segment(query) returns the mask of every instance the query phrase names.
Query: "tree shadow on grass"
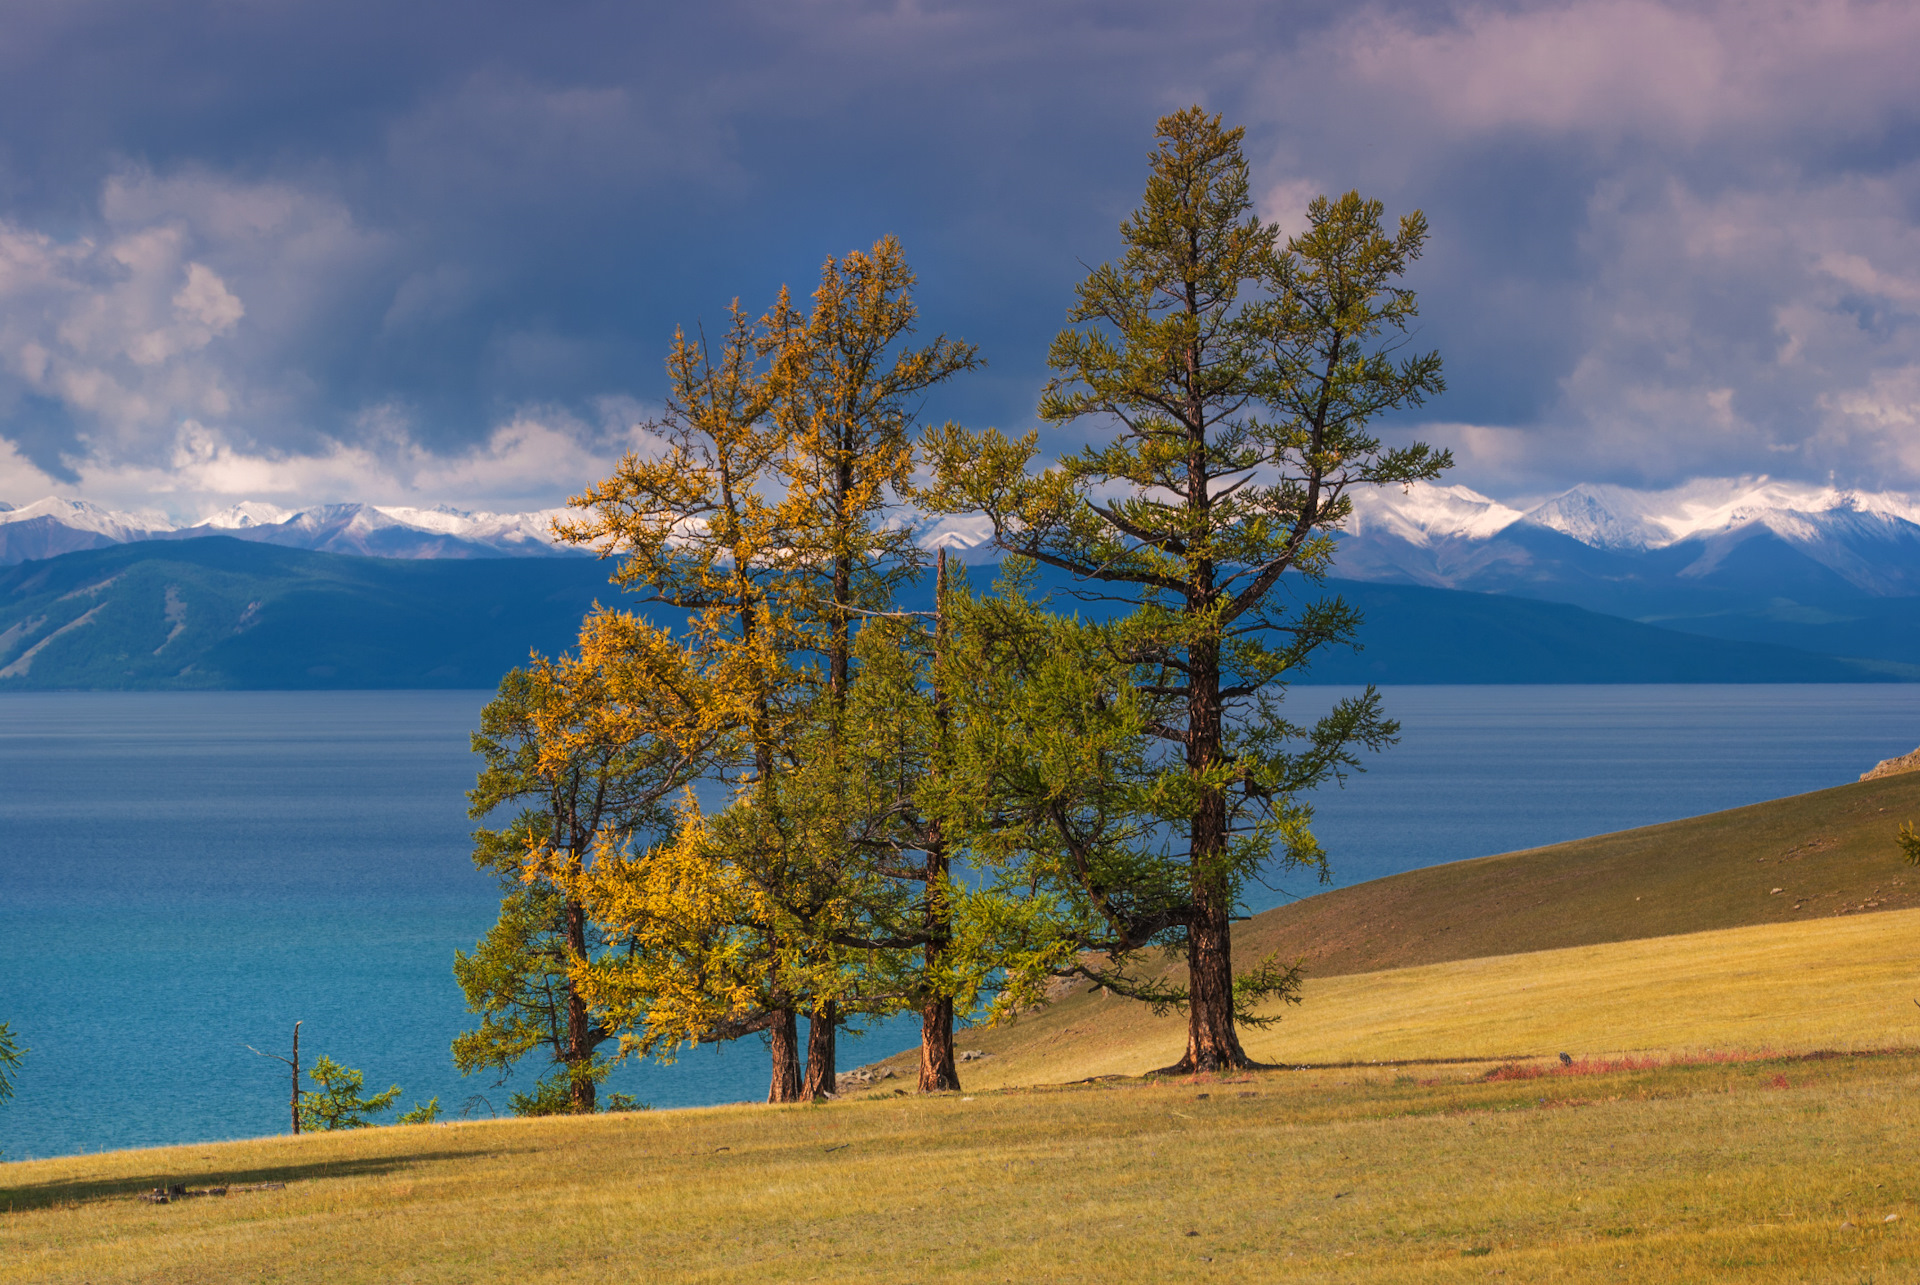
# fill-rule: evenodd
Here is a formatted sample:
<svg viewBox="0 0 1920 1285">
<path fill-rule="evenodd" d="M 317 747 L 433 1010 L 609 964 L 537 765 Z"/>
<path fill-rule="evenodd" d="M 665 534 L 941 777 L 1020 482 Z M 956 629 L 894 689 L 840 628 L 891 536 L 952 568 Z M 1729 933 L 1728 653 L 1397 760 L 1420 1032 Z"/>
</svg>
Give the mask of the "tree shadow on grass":
<svg viewBox="0 0 1920 1285">
<path fill-rule="evenodd" d="M 0 1216 L 76 1203 L 140 1197 L 158 1188 L 184 1185 L 193 1190 L 221 1187 L 237 1188 L 264 1183 L 289 1184 L 317 1179 L 335 1179 L 395 1174 L 435 1162 L 491 1158 L 533 1149 L 525 1148 L 478 1147 L 471 1150 L 445 1150 L 278 1165 L 192 1171 L 155 1169 L 143 1174 L 98 1178 L 77 1177 L 13 1186 L 0 1186 Z M 227 1196 L 187 1197 L 192 1203 L 204 1199 L 240 1199 L 261 1193 L 235 1190 Z"/>
</svg>

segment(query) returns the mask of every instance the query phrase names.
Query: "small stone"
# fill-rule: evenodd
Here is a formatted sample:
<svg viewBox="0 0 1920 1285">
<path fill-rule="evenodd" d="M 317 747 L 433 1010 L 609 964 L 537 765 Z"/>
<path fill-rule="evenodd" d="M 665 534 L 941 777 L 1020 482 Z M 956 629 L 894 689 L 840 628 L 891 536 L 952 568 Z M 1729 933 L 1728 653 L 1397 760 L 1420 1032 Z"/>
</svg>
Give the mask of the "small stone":
<svg viewBox="0 0 1920 1285">
<path fill-rule="evenodd" d="M 1849 1231 L 1856 1230 L 1855 1224 L 1850 1221 L 1843 1221 L 1840 1225 L 1839 1229 L 1843 1231 Z"/>
<path fill-rule="evenodd" d="M 1783 893 L 1785 889 L 1778 887 L 1771 889 L 1769 896 L 1770 895 L 1777 895 Z"/>
<path fill-rule="evenodd" d="M 1211 1094 L 1205 1093 L 1199 1093 L 1194 1095 L 1196 1100 L 1205 1100 L 1209 1098 Z"/>
<path fill-rule="evenodd" d="M 1183 1234 L 1187 1237 L 1197 1237 L 1199 1233 L 1195 1230 L 1188 1230 Z"/>
<path fill-rule="evenodd" d="M 1882 1220 L 1886 1223 L 1893 1223 L 1900 1220 L 1900 1215 L 1896 1213 L 1891 1213 Z"/>
</svg>

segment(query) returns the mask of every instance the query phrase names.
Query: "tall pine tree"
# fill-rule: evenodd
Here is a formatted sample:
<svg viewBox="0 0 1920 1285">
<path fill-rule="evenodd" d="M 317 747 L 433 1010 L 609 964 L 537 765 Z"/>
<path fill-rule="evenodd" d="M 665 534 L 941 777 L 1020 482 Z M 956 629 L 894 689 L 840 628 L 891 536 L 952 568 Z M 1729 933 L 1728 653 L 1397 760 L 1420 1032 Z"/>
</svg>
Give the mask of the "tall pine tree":
<svg viewBox="0 0 1920 1285">
<path fill-rule="evenodd" d="M 1417 211 L 1386 231 L 1380 205 L 1352 194 L 1311 204 L 1308 230 L 1287 243 L 1253 212 L 1241 135 L 1197 107 L 1161 119 L 1143 205 L 1121 225 L 1124 254 L 1090 273 L 1048 358 L 1055 373 L 1040 402 L 1044 421 L 1093 429 L 1097 443 L 1036 475 L 1027 469 L 1038 442 L 949 428 L 930 437 L 934 506 L 989 514 L 999 546 L 1133 607 L 1096 648 L 1122 662 L 1143 745 L 1110 728 L 1131 755 L 1128 789 L 1095 788 L 1112 761 L 1086 760 L 1080 790 L 1092 813 L 1042 807 L 1017 846 L 1076 873 L 1082 894 L 1101 904 L 1107 929 L 1090 947 L 1149 940 L 1185 951 L 1185 986 L 1143 996 L 1186 1005 L 1189 1045 L 1176 1070 L 1212 1070 L 1249 1064 L 1238 1038 L 1230 924 L 1246 881 L 1272 859 L 1313 866 L 1324 862 L 1294 795 L 1353 760 L 1346 746 L 1381 746 L 1396 732 L 1370 689 L 1307 730 L 1287 724 L 1276 706 L 1281 685 L 1322 645 L 1352 641 L 1359 620 L 1338 599 L 1315 596 L 1355 489 L 1433 479 L 1451 460 L 1423 444 L 1389 449 L 1368 428 L 1380 413 L 1416 405 L 1443 388 L 1437 354 L 1398 356 L 1416 301 L 1397 281 L 1421 251 L 1427 227 Z M 1100 877 L 1078 856 L 1094 818 L 1111 861 Z M 1143 895 L 1137 922 L 1126 923 L 1129 889 L 1090 882 L 1128 872 Z M 1285 991 L 1286 974 L 1264 973 L 1251 990 Z M 1108 695 L 1062 693 L 1097 715 Z M 1253 996 L 1242 978 L 1240 1012 Z"/>
</svg>

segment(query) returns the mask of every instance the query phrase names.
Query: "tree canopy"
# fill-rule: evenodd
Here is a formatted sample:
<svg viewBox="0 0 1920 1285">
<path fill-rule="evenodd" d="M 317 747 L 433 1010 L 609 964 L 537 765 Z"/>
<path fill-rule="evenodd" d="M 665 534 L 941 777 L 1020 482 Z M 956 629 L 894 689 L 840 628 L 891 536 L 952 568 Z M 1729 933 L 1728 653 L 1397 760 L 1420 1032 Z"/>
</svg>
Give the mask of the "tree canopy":
<svg viewBox="0 0 1920 1285">
<path fill-rule="evenodd" d="M 957 1017 L 1045 1002 L 1051 980 L 1073 975 L 1189 1017 L 1184 1071 L 1248 1065 L 1236 1029 L 1299 997 L 1300 967 L 1278 956 L 1235 970 L 1230 929 L 1251 881 L 1288 870 L 1327 877 L 1306 795 L 1394 741 L 1398 729 L 1371 688 L 1307 722 L 1288 717 L 1285 691 L 1327 646 L 1358 646 L 1359 616 L 1323 584 L 1357 490 L 1438 478 L 1451 459 L 1423 443 L 1387 444 L 1375 423 L 1443 391 L 1439 355 L 1408 350 L 1417 301 L 1402 281 L 1427 238 L 1418 210 L 1388 226 L 1383 205 L 1354 193 L 1310 204 L 1307 229 L 1289 238 L 1254 211 L 1242 133 L 1197 107 L 1161 119 L 1141 205 L 1120 225 L 1121 254 L 1089 272 L 1051 349 L 1039 416 L 1089 444 L 1043 467 L 1037 437 L 919 422 L 932 390 L 981 363 L 971 344 L 919 335 L 913 275 L 893 238 L 827 262 L 805 304 L 783 289 L 758 320 L 734 303 L 723 336 L 675 333 L 664 413 L 645 426 L 653 443 L 579 494 L 555 533 L 614 561 L 612 578 L 673 626 L 598 611 L 572 654 L 509 675 L 474 745 L 488 757 L 473 809 L 523 806 L 505 827 L 477 833 L 476 860 L 503 877 L 502 921 L 458 967 L 482 1028 L 461 1038 L 462 1065 L 499 1067 L 544 1047 L 580 1109 L 591 1109 L 606 1045 L 663 1058 L 690 1044 L 764 1033 L 773 1053 L 770 1101 L 833 1093 L 838 1028 L 906 1009 L 922 1014 L 922 1090 L 958 1088 L 952 1043 Z M 916 525 L 927 512 L 984 514 L 1004 562 L 995 591 L 980 595 L 941 557 L 930 607 L 906 605 L 929 568 Z M 1059 613 L 1054 597 L 1100 605 L 1096 620 Z"/>
<path fill-rule="evenodd" d="M 1285 993 L 1293 973 L 1267 965 L 1235 987 L 1229 927 L 1246 883 L 1276 859 L 1283 866 L 1325 869 L 1302 792 L 1359 765 L 1355 752 L 1386 746 L 1397 733 L 1371 689 L 1306 727 L 1282 716 L 1281 691 L 1322 646 L 1354 643 L 1359 620 L 1337 597 L 1318 593 L 1355 488 L 1431 480 L 1451 461 L 1423 443 L 1389 448 L 1369 428 L 1378 414 L 1419 404 L 1444 387 L 1437 354 L 1397 355 L 1416 310 L 1413 294 L 1397 282 L 1422 249 L 1427 229 L 1418 211 L 1386 230 L 1381 205 L 1353 194 L 1311 203 L 1308 230 L 1286 241 L 1253 211 L 1241 133 L 1196 107 L 1161 119 L 1143 203 L 1121 226 L 1122 257 L 1090 272 L 1048 357 L 1055 374 L 1041 397 L 1040 416 L 1056 426 L 1085 421 L 1097 440 L 1035 473 L 1038 440 L 950 427 L 930 436 L 933 508 L 985 513 L 1004 553 L 1065 573 L 1083 594 L 1131 608 L 1100 629 L 1007 620 L 1020 642 L 1004 658 L 1052 700 L 1032 711 L 1034 737 L 1076 728 L 1104 749 L 1067 754 L 1046 778 L 1019 769 L 990 777 L 1001 832 L 986 841 L 1018 878 L 1073 882 L 1063 901 L 1097 915 L 1062 940 L 1105 956 L 1102 984 L 1189 1011 L 1189 1043 L 1181 1070 L 1247 1065 L 1234 1025 L 1257 998 Z M 1145 982 L 1124 972 L 1128 955 L 1151 942 L 1185 949 L 1186 983 Z M 1057 665 L 1055 651 L 1075 655 L 1078 677 Z"/>
</svg>

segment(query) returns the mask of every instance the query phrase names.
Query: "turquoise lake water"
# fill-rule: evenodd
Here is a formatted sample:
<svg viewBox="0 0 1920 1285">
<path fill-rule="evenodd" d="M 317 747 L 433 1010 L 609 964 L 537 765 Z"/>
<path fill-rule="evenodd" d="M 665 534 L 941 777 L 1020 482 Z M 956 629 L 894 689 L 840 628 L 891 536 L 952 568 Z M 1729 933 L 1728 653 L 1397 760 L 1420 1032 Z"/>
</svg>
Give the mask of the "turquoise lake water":
<svg viewBox="0 0 1920 1285">
<path fill-rule="evenodd" d="M 284 1052 L 292 1022 L 303 1019 L 302 1051 L 362 1068 L 372 1088 L 401 1083 L 406 1104 L 437 1095 L 450 1114 L 504 1112 L 508 1089 L 454 1072 L 447 1046 L 467 1020 L 449 965 L 492 921 L 498 894 L 471 866 L 463 795 L 476 769 L 466 739 L 489 693 L 475 692 L 62 694 L 0 695 L 0 1015 L 30 1049 L 13 1102 L 0 1106 L 0 1150 L 7 1159 L 269 1134 L 285 1128 L 286 1072 L 245 1047 Z M 1385 693 L 1405 737 L 1344 789 L 1322 792 L 1317 829 L 1342 884 L 1431 864 L 1681 817 L 1850 781 L 1876 761 L 1920 745 L 1920 686 L 1405 687 Z M 768 1069 L 764 1048 L 748 1040 L 664 1066 L 622 1066 L 611 1085 L 660 1107 L 762 1098 Z M 843 1068 L 912 1045 L 918 1023 L 906 1017 L 841 1046 Z M 1255 911 L 1315 888 L 1286 882 L 1251 891 Z M 1303 687 L 1292 698 L 1304 713 L 1342 693 Z"/>
</svg>

